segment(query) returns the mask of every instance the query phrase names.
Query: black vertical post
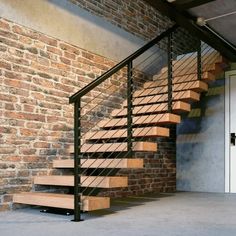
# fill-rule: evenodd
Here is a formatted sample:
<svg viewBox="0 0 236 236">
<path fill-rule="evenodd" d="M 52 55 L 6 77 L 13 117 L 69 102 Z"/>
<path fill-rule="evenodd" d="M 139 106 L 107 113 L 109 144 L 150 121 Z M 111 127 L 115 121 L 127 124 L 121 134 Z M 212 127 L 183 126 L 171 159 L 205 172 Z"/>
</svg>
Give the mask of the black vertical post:
<svg viewBox="0 0 236 236">
<path fill-rule="evenodd" d="M 133 74 L 132 70 L 133 68 L 133 64 L 131 60 L 128 64 L 127 79 L 127 150 L 130 156 L 131 155 L 132 155 L 132 119 L 132 102 L 133 84 Z"/>
<path fill-rule="evenodd" d="M 168 112 L 170 113 L 172 110 L 172 86 L 173 70 L 173 46 L 172 33 L 170 33 L 168 37 Z"/>
<path fill-rule="evenodd" d="M 81 159 L 80 161 L 81 153 L 81 131 L 80 116 L 81 102 L 81 98 L 80 98 L 75 102 L 74 107 L 74 221 L 78 222 L 82 220 L 81 217 L 81 193 L 80 188 L 81 182 L 80 175 L 80 171 Z"/>
<path fill-rule="evenodd" d="M 201 53 L 202 55 L 201 50 L 201 40 L 198 41 L 197 54 L 197 68 L 198 80 L 201 80 L 202 78 L 202 57 Z"/>
</svg>

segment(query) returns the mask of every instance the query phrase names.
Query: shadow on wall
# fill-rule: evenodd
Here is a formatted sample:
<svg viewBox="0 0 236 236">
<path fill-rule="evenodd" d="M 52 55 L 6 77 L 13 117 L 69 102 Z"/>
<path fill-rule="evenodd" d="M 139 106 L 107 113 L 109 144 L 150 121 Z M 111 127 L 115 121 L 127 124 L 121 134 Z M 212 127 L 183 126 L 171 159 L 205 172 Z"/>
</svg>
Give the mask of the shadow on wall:
<svg viewBox="0 0 236 236">
<path fill-rule="evenodd" d="M 188 116 L 183 118 L 183 122 L 177 126 L 177 190 L 184 191 L 220 192 L 224 192 L 224 83 L 224 79 L 217 79 L 210 87 L 208 92 L 202 95 L 200 102 L 192 105 L 192 110 Z"/>
</svg>

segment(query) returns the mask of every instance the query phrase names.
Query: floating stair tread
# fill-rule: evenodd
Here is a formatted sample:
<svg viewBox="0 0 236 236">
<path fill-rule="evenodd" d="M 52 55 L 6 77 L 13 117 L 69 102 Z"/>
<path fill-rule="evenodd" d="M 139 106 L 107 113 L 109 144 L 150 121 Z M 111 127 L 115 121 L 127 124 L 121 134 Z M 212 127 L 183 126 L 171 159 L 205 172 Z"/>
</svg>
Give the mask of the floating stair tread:
<svg viewBox="0 0 236 236">
<path fill-rule="evenodd" d="M 116 159 L 82 159 L 81 162 L 81 167 L 84 168 L 130 168 L 143 168 L 144 163 L 143 159 L 131 158 L 120 158 Z M 53 163 L 53 168 L 74 168 L 74 160 L 70 159 L 66 160 L 54 160 Z"/>
<path fill-rule="evenodd" d="M 180 76 L 183 75 L 196 74 L 198 70 L 197 63 L 195 62 L 196 63 L 191 63 L 185 67 L 183 68 L 175 68 L 172 73 L 174 77 Z M 219 63 L 214 63 L 212 64 L 207 64 L 202 66 L 202 72 L 209 72 L 213 74 L 217 74 L 221 72 L 222 72 L 222 68 Z M 163 79 L 168 77 L 167 76 L 168 67 L 163 67 L 165 68 L 162 68 L 160 73 L 157 75 L 153 76 L 153 80 L 159 79 Z"/>
<path fill-rule="evenodd" d="M 157 124 L 155 125 L 162 124 L 175 124 L 180 123 L 180 116 L 175 114 L 169 113 L 163 113 L 165 114 L 150 115 L 135 117 L 133 119 L 133 124 L 136 125 Z M 127 125 L 127 118 L 116 118 L 112 119 L 106 119 L 98 123 L 98 126 L 101 128 L 107 128 L 118 127 L 122 127 Z"/>
<path fill-rule="evenodd" d="M 118 130 L 103 130 L 95 131 L 88 133 L 85 135 L 85 139 L 88 140 L 113 139 L 126 138 L 127 136 L 127 129 L 120 129 Z M 146 127 L 144 128 L 134 128 L 133 131 L 133 137 L 168 137 L 169 135 L 169 130 L 168 128 L 160 127 Z"/>
<path fill-rule="evenodd" d="M 168 91 L 168 81 L 166 78 L 165 80 L 159 81 L 158 80 L 153 82 L 153 84 L 150 83 L 150 88 L 139 90 L 135 92 L 134 93 L 133 97 L 142 97 L 151 95 L 155 95 L 165 93 L 169 92 Z M 192 90 L 198 92 L 203 92 L 208 90 L 208 84 L 202 81 L 196 80 L 192 81 L 179 83 L 172 86 L 172 90 L 175 92 L 177 91 Z"/>
<path fill-rule="evenodd" d="M 152 113 L 150 114 L 161 113 L 161 112 L 163 113 L 167 111 L 168 109 L 168 103 L 161 103 L 159 104 L 146 105 L 142 106 L 134 107 L 132 113 L 134 115 L 147 114 Z M 172 109 L 172 111 L 173 113 L 188 112 L 191 110 L 191 107 L 189 103 L 186 103 L 182 101 L 175 101 L 177 102 L 173 102 Z M 126 116 L 127 114 L 127 108 L 122 108 L 124 109 L 117 109 L 113 110 L 111 115 L 114 117 L 119 117 Z"/>
<path fill-rule="evenodd" d="M 127 146 L 127 142 L 123 143 L 121 142 L 117 142 L 115 143 L 87 144 L 83 144 L 81 148 L 81 152 L 84 153 L 90 153 L 111 152 L 127 152 L 128 150 Z M 157 150 L 157 143 L 151 142 L 133 142 L 133 151 L 142 152 L 156 152 Z M 74 152 L 74 147 L 72 146 L 69 147 L 69 152 L 72 153 Z"/>
<path fill-rule="evenodd" d="M 173 70 L 178 69 L 176 70 L 180 70 L 186 68 L 186 67 L 189 68 L 193 67 L 194 65 L 197 66 L 197 55 L 193 56 L 186 56 L 181 59 L 173 61 Z M 207 53 L 207 54 L 202 56 L 201 58 L 203 67 L 206 65 L 215 63 L 224 63 L 224 59 L 218 52 L 214 52 L 212 53 Z M 167 66 L 162 69 L 162 72 L 164 72 L 168 70 Z"/>
<path fill-rule="evenodd" d="M 138 98 L 134 98 L 133 103 L 134 106 L 152 104 L 157 104 L 163 102 L 167 102 L 168 100 L 168 94 L 161 94 L 159 95 L 154 95 L 143 97 Z M 176 100 L 188 102 L 197 101 L 201 100 L 200 99 L 200 94 L 191 90 L 187 90 L 185 91 L 173 92 L 172 97 L 172 98 L 175 102 Z M 127 107 L 127 100 L 122 103 L 123 107 Z"/>
<path fill-rule="evenodd" d="M 13 202 L 16 203 L 41 206 L 68 209 L 74 209 L 74 195 L 68 194 L 45 193 L 38 192 L 29 192 L 25 193 L 13 194 Z M 85 211 L 90 211 L 102 209 L 106 209 L 110 207 L 110 198 L 108 197 L 85 196 L 82 196 L 82 210 Z"/>
<path fill-rule="evenodd" d="M 128 177 L 112 176 L 113 177 L 107 176 L 81 176 L 81 181 L 82 187 L 104 188 L 112 188 L 127 187 L 128 185 Z M 64 186 L 74 186 L 74 176 L 59 176 L 53 175 L 55 176 L 35 176 L 34 179 L 34 184 L 43 185 Z"/>
<path fill-rule="evenodd" d="M 204 72 L 202 75 L 202 79 L 203 80 L 199 81 L 198 78 L 197 74 L 189 74 L 185 75 L 177 76 L 173 78 L 173 89 L 178 90 L 176 89 L 180 89 L 180 84 L 184 84 L 184 88 L 188 86 L 190 86 L 190 88 L 196 88 L 200 86 L 206 86 L 206 82 L 209 81 L 214 81 L 215 79 L 215 75 L 209 72 Z M 157 79 L 158 75 L 156 76 L 154 76 L 154 81 L 151 81 L 144 83 L 144 87 L 145 89 L 161 87 L 166 86 L 168 85 L 168 81 L 167 77 L 163 78 Z M 200 83 L 193 84 L 193 82 L 200 82 Z M 137 97 L 141 95 L 137 93 Z"/>
</svg>

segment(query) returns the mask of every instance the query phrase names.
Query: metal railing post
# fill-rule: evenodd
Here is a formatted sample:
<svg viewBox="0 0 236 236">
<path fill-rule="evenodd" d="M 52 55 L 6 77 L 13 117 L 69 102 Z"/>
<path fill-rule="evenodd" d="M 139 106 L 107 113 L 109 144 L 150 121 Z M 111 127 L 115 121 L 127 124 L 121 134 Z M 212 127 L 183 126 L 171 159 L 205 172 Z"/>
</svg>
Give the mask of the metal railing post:
<svg viewBox="0 0 236 236">
<path fill-rule="evenodd" d="M 132 70 L 133 68 L 133 64 L 131 60 L 128 64 L 127 71 L 127 150 L 130 155 L 132 155 L 132 141 L 133 137 L 132 132 L 132 102 L 133 84 L 133 74 Z"/>
<path fill-rule="evenodd" d="M 81 205 L 82 201 L 81 196 L 81 180 L 80 176 L 81 160 L 81 149 L 80 151 L 81 145 L 81 127 L 80 116 L 81 102 L 81 98 L 80 98 L 75 102 L 74 107 L 74 221 L 78 222 L 82 220 L 81 217 Z"/>
<path fill-rule="evenodd" d="M 173 71 L 173 37 L 171 32 L 168 36 L 168 112 L 170 113 L 172 110 L 172 87 Z"/>
<path fill-rule="evenodd" d="M 201 45 L 201 40 L 199 40 L 197 50 L 197 68 L 198 80 L 201 80 L 202 78 L 202 60 Z"/>
</svg>

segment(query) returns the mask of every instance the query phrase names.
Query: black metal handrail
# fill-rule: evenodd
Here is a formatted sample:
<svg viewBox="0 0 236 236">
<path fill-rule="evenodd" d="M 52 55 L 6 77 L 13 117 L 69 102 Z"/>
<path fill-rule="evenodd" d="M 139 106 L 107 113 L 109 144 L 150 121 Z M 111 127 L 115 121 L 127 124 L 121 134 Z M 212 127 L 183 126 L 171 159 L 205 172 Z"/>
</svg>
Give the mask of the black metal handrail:
<svg viewBox="0 0 236 236">
<path fill-rule="evenodd" d="M 80 90 L 76 93 L 72 95 L 69 99 L 69 103 L 74 103 L 80 98 L 96 87 L 114 74 L 134 60 L 139 56 L 155 45 L 158 42 L 164 38 L 168 36 L 176 30 L 179 26 L 176 24 L 149 42 L 145 45 L 129 56 L 99 77 Z"/>
<path fill-rule="evenodd" d="M 172 34 L 178 27 L 178 25 L 175 25 L 170 28 L 152 40 L 141 48 L 125 59 L 103 74 L 73 95 L 69 98 L 69 102 L 74 104 L 74 210 L 75 214 L 74 219 L 76 221 L 81 221 L 81 210 L 83 189 L 81 188 L 82 184 L 81 179 L 81 160 L 83 156 L 81 149 L 81 106 L 82 102 L 81 101 L 82 97 L 108 79 L 120 70 L 126 67 L 127 69 L 127 126 L 126 130 L 127 134 L 125 141 L 127 144 L 127 156 L 132 155 L 133 149 L 133 111 L 132 113 L 133 107 L 133 71 L 134 73 L 133 62 L 134 60 L 152 47 L 159 43 L 163 39 L 167 39 L 168 50 L 166 50 L 168 57 L 168 98 L 167 111 L 170 113 L 172 110 L 172 85 L 174 60 L 173 43 L 173 39 Z M 202 69 L 201 64 L 201 44 L 199 44 L 198 51 L 198 56 L 197 60 L 198 66 L 198 78 L 200 78 Z M 166 96 L 163 93 L 162 96 Z"/>
<path fill-rule="evenodd" d="M 127 141 L 128 153 L 131 154 L 132 152 L 132 89 L 133 85 L 132 72 L 133 61 L 138 57 L 164 38 L 172 34 L 178 27 L 176 24 L 152 40 L 132 54 L 99 77 L 80 90 L 69 98 L 69 103 L 74 103 L 74 221 L 82 221 L 80 213 L 81 211 L 82 196 L 81 187 L 81 177 L 79 171 L 81 168 L 81 123 L 80 119 L 81 103 L 81 98 L 93 89 L 109 78 L 121 69 L 127 66 L 127 72 L 128 77 L 127 84 L 128 111 L 127 120 Z"/>
</svg>

